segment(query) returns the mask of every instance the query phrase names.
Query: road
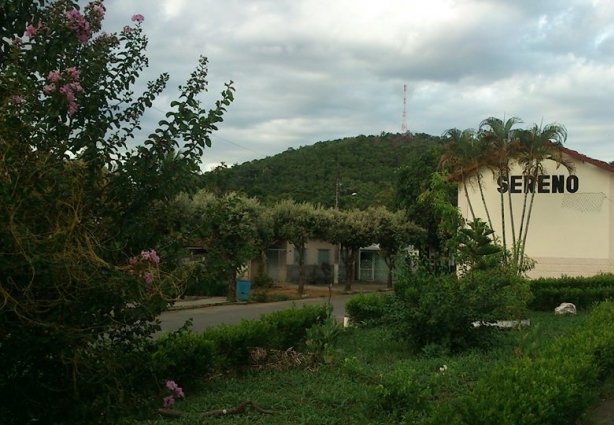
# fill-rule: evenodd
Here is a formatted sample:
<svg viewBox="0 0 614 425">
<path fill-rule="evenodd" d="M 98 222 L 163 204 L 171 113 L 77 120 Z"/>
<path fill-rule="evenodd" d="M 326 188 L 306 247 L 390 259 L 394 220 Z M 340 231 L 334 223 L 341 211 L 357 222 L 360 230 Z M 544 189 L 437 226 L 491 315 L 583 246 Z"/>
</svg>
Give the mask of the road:
<svg viewBox="0 0 614 425">
<path fill-rule="evenodd" d="M 193 331 L 201 332 L 208 327 L 215 326 L 225 323 L 227 324 L 238 323 L 243 319 L 258 319 L 261 315 L 284 309 L 290 308 L 294 305 L 298 307 L 305 305 L 316 305 L 326 303 L 328 298 L 313 298 L 311 299 L 265 303 L 233 304 L 207 307 L 198 309 L 171 311 L 165 312 L 160 316 L 162 332 L 166 332 L 178 329 L 189 319 L 193 319 Z M 333 307 L 333 315 L 341 320 L 345 314 L 345 304 L 352 295 L 339 295 L 331 298 L 331 304 Z"/>
</svg>

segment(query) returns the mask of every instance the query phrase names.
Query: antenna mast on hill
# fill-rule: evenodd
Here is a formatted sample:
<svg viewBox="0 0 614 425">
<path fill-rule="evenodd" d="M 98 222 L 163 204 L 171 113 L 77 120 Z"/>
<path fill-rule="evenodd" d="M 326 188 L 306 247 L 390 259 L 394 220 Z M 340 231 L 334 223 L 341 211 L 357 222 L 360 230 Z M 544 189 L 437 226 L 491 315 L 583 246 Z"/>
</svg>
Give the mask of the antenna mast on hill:
<svg viewBox="0 0 614 425">
<path fill-rule="evenodd" d="M 402 118 L 401 133 L 403 134 L 407 133 L 407 107 L 406 102 L 407 84 L 404 84 L 403 89 L 403 111 Z"/>
</svg>

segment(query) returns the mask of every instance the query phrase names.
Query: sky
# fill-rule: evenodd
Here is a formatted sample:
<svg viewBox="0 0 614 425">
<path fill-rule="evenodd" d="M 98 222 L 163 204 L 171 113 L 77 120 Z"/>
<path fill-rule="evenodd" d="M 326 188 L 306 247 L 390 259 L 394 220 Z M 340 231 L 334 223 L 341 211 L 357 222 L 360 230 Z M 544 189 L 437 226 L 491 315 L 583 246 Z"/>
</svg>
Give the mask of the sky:
<svg viewBox="0 0 614 425">
<path fill-rule="evenodd" d="M 212 147 L 204 153 L 202 168 L 207 171 L 223 162 L 229 165 L 255 160 L 320 141 L 402 131 L 405 94 L 407 129 L 412 132 L 440 135 L 449 128 L 477 128 L 485 117 L 521 117 L 524 128 L 534 124 L 562 123 L 568 130 L 567 147 L 599 160 L 614 161 L 614 1 L 606 0 L 268 0 L 104 0 L 107 11 L 104 29 L 110 33 L 130 24 L 132 14 L 144 15 L 143 29 L 149 40 L 149 65 L 141 85 L 166 71 L 171 77 L 168 87 L 145 117 L 144 126 L 151 132 L 178 93 L 176 87 L 186 80 L 202 54 L 209 59 L 209 91 L 201 100 L 211 106 L 230 79 L 236 87 L 235 99 L 212 138 Z"/>
</svg>

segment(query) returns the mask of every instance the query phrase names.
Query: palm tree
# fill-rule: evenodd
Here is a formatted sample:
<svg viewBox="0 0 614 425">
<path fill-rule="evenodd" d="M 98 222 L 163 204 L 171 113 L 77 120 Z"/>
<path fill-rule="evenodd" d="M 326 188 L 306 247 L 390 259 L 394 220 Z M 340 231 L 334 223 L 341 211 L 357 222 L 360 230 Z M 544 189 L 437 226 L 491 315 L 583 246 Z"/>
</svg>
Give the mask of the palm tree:
<svg viewBox="0 0 614 425">
<path fill-rule="evenodd" d="M 528 232 L 532 209 L 536 191 L 534 187 L 539 176 L 545 173 L 544 162 L 549 161 L 555 162 L 557 167 L 564 166 L 571 174 L 574 170 L 574 165 L 563 156 L 562 147 L 567 137 L 567 132 L 564 126 L 554 123 L 542 127 L 535 124 L 530 128 L 519 133 L 519 145 L 516 158 L 518 163 L 522 168 L 525 181 L 523 207 L 520 230 L 518 235 L 519 241 L 515 256 L 515 260 L 519 270 L 522 270 Z M 526 207 L 529 190 L 531 193 L 531 197 L 528 211 Z M 533 186 L 529 189 L 529 182 Z M 525 211 L 527 215 L 525 223 Z"/>
<path fill-rule="evenodd" d="M 476 218 L 475 212 L 471 200 L 469 196 L 467 187 L 471 182 L 471 178 L 477 174 L 479 180 L 479 170 L 481 154 L 475 136 L 476 132 L 470 128 L 463 131 L 455 128 L 445 131 L 442 137 L 449 139 L 446 150 L 440 159 L 439 166 L 440 171 L 446 170 L 452 173 L 454 179 L 462 183 L 465 195 L 472 218 L 474 221 Z"/>
<path fill-rule="evenodd" d="M 479 137 L 486 146 L 485 158 L 485 163 L 493 172 L 496 179 L 508 179 L 513 162 L 519 145 L 518 138 L 518 134 L 519 130 L 513 127 L 517 124 L 522 123 L 521 119 L 517 117 L 510 118 L 505 121 L 494 117 L 489 117 L 481 122 L 479 132 Z M 502 235 L 504 254 L 507 258 L 507 246 L 504 201 L 504 197 L 503 192 L 500 192 Z M 516 247 L 516 237 L 512 203 L 510 191 L 508 191 L 508 200 L 510 212 L 510 219 L 512 238 L 512 246 Z"/>
</svg>

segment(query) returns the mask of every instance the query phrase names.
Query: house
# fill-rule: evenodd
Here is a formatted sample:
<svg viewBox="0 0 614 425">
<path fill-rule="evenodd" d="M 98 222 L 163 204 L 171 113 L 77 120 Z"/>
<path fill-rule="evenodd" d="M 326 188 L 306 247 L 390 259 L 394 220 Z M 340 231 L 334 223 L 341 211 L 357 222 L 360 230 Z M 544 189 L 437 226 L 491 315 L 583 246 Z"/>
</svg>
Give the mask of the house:
<svg viewBox="0 0 614 425">
<path fill-rule="evenodd" d="M 604 162 L 588 157 L 570 149 L 562 148 L 563 156 L 575 167 L 571 172 L 552 161 L 546 161 L 544 172 L 536 181 L 524 176 L 518 165 L 511 169 L 509 178 L 497 180 L 491 171 L 484 167 L 479 169 L 485 199 L 497 238 L 502 238 L 501 192 L 504 196 L 505 227 L 508 247 L 511 246 L 513 213 L 514 229 L 518 234 L 523 211 L 528 212 L 532 196 L 535 195 L 531 213 L 525 251 L 527 256 L 536 261 L 535 268 L 528 273 L 529 277 L 589 276 L 605 272 L 614 272 L 614 167 Z M 463 216 L 468 221 L 472 220 L 469 205 L 470 201 L 476 216 L 487 222 L 487 217 L 474 172 L 459 185 L 458 205 Z M 469 202 L 465 194 L 466 184 Z M 508 201 L 511 197 L 511 212 Z"/>
<path fill-rule="evenodd" d="M 305 283 L 310 284 L 327 284 L 333 282 L 343 282 L 345 278 L 344 266 L 338 255 L 338 246 L 325 241 L 313 240 L 306 243 L 305 262 Z M 266 262 L 261 259 L 254 259 L 250 266 L 250 278 L 254 279 L 264 272 L 276 282 L 297 282 L 299 274 L 298 257 L 298 252 L 290 242 L 282 241 L 268 249 L 266 253 Z M 379 245 L 373 245 L 360 250 L 356 276 L 357 280 L 364 281 L 387 282 L 387 267 L 383 259 L 378 253 Z"/>
</svg>

